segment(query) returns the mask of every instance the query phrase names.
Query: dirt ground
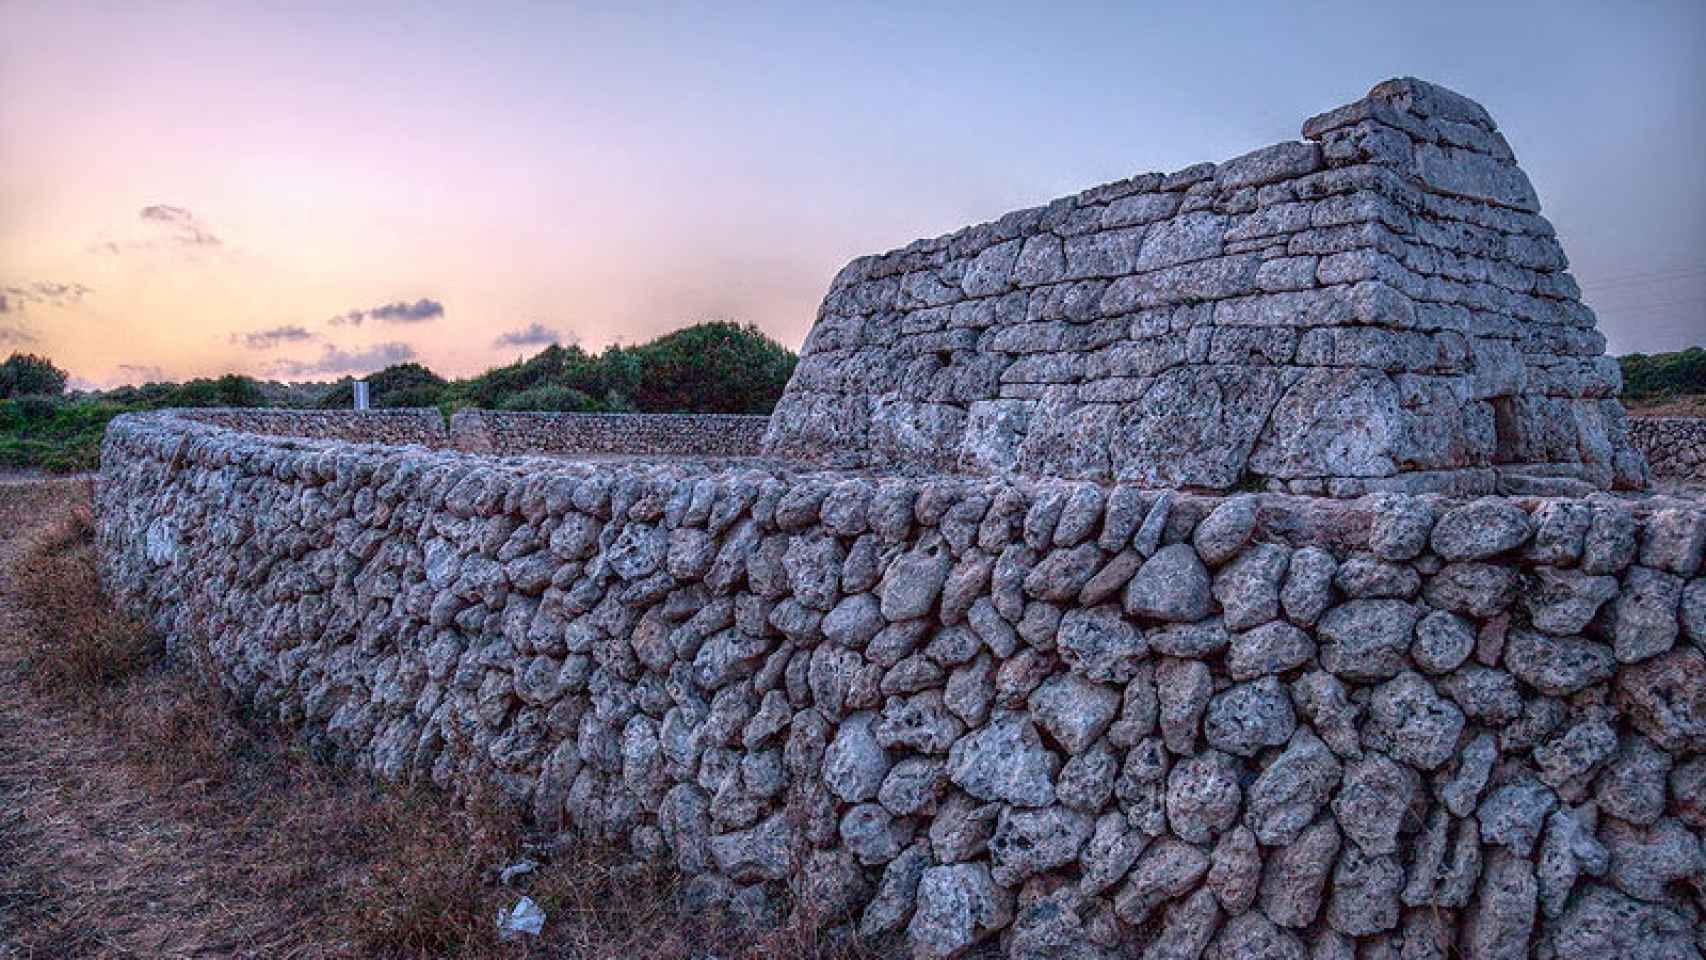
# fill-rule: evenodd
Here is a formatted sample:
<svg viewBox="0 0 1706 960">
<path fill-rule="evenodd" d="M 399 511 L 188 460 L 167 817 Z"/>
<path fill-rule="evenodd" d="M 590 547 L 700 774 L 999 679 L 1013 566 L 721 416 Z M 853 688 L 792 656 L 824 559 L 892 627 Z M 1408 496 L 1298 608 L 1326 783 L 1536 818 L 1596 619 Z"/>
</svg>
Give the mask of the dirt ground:
<svg viewBox="0 0 1706 960">
<path fill-rule="evenodd" d="M 14 475 L 0 480 L 0 958 L 326 957 L 559 957 L 592 960 L 829 960 L 873 955 L 831 942 L 818 924 L 798 923 L 748 936 L 714 916 L 687 916 L 674 906 L 675 877 L 661 867 L 635 867 L 623 853 L 589 844 L 546 843 L 500 806 L 381 784 L 308 757 L 298 739 L 220 701 L 186 665 L 165 662 L 158 639 L 107 607 L 94 572 L 88 478 L 56 479 Z M 505 945 L 495 938 L 495 915 L 526 894 L 548 915 L 543 937 Z M 530 856 L 545 864 L 514 888 L 498 882 L 500 868 Z"/>
</svg>

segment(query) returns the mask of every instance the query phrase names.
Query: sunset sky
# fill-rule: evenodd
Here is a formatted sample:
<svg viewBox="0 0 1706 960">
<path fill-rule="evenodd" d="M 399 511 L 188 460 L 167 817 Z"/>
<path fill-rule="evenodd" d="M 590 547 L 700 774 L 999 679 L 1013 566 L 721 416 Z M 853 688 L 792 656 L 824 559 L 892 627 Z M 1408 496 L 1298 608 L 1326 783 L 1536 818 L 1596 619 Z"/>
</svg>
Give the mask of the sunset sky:
<svg viewBox="0 0 1706 960">
<path fill-rule="evenodd" d="M 1143 170 L 1170 170 L 1295 137 L 1304 117 L 1354 99 L 1387 76 L 1420 75 L 1476 97 L 1498 118 L 1557 227 L 1613 352 L 1672 350 L 1706 340 L 1706 3 L 1654 3 L 964 4 L 573 4 L 0 2 L 0 351 L 47 353 L 87 386 L 238 371 L 288 379 L 322 379 L 414 358 L 447 375 L 466 375 L 535 351 L 554 337 L 591 347 L 639 341 L 699 319 L 750 320 L 792 348 L 802 342 L 827 283 L 845 261 Z"/>
</svg>

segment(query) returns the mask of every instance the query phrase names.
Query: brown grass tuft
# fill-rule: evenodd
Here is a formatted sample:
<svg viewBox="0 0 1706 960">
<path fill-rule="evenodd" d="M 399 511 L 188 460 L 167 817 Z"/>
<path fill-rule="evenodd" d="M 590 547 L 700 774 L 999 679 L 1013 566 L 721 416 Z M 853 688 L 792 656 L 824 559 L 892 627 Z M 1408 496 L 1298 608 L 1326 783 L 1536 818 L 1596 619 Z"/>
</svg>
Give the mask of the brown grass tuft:
<svg viewBox="0 0 1706 960">
<path fill-rule="evenodd" d="M 157 663 L 163 647 L 142 625 L 115 612 L 102 594 L 95 562 L 94 529 L 89 480 L 67 483 L 68 502 L 23 536 L 21 561 L 14 570 L 15 595 L 29 615 L 21 628 L 29 660 L 28 671 L 39 689 L 86 694 L 123 682 Z"/>
</svg>

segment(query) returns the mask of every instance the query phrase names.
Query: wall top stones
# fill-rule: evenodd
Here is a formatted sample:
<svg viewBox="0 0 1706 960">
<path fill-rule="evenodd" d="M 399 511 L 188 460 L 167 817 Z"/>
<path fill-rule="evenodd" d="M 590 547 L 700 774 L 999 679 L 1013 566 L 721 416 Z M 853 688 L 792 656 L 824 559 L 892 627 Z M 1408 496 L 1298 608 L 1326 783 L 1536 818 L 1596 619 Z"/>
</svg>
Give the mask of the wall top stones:
<svg viewBox="0 0 1706 960">
<path fill-rule="evenodd" d="M 1221 163 L 1133 177 L 846 265 L 834 280 L 765 440 L 769 452 L 831 464 L 1128 482 L 1151 488 L 1256 488 L 1348 497 L 1378 490 L 1568 494 L 1645 484 L 1645 464 L 1628 440 L 1616 369 L 1528 180 L 1488 112 L 1462 95 L 1417 79 L 1377 84 L 1365 98 L 1306 121 L 1303 141 L 1276 144 Z"/>
</svg>

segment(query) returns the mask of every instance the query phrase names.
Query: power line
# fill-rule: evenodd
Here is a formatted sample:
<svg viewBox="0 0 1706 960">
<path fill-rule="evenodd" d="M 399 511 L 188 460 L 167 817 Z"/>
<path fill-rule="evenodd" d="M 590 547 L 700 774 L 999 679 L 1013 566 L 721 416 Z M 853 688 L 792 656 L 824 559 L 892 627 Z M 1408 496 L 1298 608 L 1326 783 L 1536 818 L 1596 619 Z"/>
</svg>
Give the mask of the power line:
<svg viewBox="0 0 1706 960">
<path fill-rule="evenodd" d="M 1706 275 L 1706 266 L 1699 266 L 1636 274 L 1615 275 L 1596 280 L 1578 280 L 1578 284 L 1584 289 L 1603 289 L 1679 281 Z"/>
</svg>

